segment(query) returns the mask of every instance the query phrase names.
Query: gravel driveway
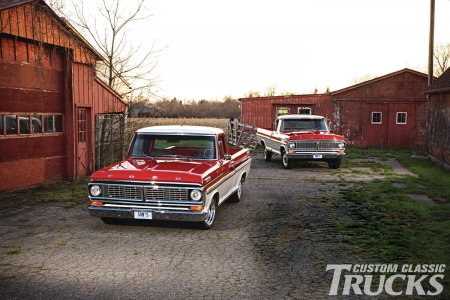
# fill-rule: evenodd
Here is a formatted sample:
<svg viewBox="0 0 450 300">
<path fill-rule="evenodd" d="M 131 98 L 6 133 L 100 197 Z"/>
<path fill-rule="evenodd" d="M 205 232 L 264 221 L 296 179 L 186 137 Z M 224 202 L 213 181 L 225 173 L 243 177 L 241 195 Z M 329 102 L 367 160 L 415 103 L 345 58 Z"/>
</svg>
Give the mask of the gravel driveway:
<svg viewBox="0 0 450 300">
<path fill-rule="evenodd" d="M 359 174 L 357 179 L 346 169 L 330 170 L 326 163 L 300 164 L 289 170 L 283 170 L 278 156 L 266 163 L 259 152 L 254 158 L 251 173 L 244 185 L 242 202 L 236 204 L 226 203 L 220 207 L 214 227 L 208 231 L 200 231 L 189 224 L 181 223 L 127 221 L 120 225 L 104 225 L 100 219 L 89 216 L 86 205 L 68 209 L 62 204 L 41 205 L 0 213 L 0 299 L 229 299 L 327 299 L 333 274 L 325 269 L 327 264 L 364 263 L 363 259 L 349 254 L 341 242 L 342 237 L 336 234 L 335 224 L 346 218 L 333 204 L 339 190 L 347 186 L 339 183 L 339 179 L 367 180 L 371 177 Z"/>
</svg>

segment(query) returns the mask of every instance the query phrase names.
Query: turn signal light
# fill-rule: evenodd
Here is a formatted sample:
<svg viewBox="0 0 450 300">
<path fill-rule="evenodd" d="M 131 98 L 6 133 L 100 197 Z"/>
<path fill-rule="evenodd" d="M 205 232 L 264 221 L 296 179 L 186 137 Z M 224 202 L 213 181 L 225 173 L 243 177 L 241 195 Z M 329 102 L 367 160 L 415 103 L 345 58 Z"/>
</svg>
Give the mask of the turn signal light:
<svg viewBox="0 0 450 300">
<path fill-rule="evenodd" d="M 190 206 L 190 210 L 195 211 L 202 211 L 204 208 L 204 206 Z"/>
<path fill-rule="evenodd" d="M 103 202 L 99 201 L 93 201 L 91 202 L 92 206 L 103 206 Z"/>
</svg>

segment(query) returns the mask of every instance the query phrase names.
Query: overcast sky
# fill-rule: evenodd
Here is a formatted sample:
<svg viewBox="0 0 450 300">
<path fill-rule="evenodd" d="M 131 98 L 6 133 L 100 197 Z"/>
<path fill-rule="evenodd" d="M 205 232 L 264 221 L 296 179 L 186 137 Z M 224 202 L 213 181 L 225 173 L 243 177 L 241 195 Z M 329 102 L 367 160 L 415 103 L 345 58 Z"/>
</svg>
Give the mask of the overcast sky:
<svg viewBox="0 0 450 300">
<path fill-rule="evenodd" d="M 136 43 L 156 41 L 156 47 L 168 47 L 159 56 L 156 71 L 160 78 L 158 95 L 188 100 L 221 99 L 228 94 L 238 99 L 251 89 L 263 93 L 268 86 L 276 85 L 277 92 L 286 91 L 300 93 L 311 93 L 316 87 L 321 94 L 328 88 L 337 90 L 354 84 L 354 78 L 366 75 L 380 76 L 406 68 L 426 67 L 428 56 L 430 0 L 279 0 L 273 1 L 251 0 L 150 0 L 145 3 L 154 14 L 145 24 L 133 29 L 133 38 Z M 436 0 L 435 43 L 450 43 L 450 0 Z"/>
</svg>

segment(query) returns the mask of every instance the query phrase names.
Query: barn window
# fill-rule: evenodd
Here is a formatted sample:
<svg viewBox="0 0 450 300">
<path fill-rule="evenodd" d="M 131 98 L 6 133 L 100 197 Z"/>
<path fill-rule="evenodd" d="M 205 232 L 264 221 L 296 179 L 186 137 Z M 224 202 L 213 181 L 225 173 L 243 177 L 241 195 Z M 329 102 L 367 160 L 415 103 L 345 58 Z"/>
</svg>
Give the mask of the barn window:
<svg viewBox="0 0 450 300">
<path fill-rule="evenodd" d="M 405 112 L 397 112 L 396 115 L 397 116 L 396 119 L 396 124 L 406 124 L 407 122 L 407 113 Z"/>
<path fill-rule="evenodd" d="M 33 135 L 45 133 L 54 133 L 63 132 L 63 127 L 62 114 L 49 115 L 33 114 L 0 114 L 0 137 L 15 135 L 17 136 L 24 135 Z"/>
<path fill-rule="evenodd" d="M 277 108 L 277 116 L 279 116 L 286 115 L 290 113 L 290 109 L 288 108 Z"/>
<path fill-rule="evenodd" d="M 298 110 L 298 114 L 312 115 L 311 114 L 311 108 L 307 107 L 299 107 Z"/>
<path fill-rule="evenodd" d="M 52 133 L 63 132 L 62 121 L 62 115 L 57 114 L 55 115 L 44 115 L 44 133 Z"/>
<path fill-rule="evenodd" d="M 372 124 L 381 124 L 382 122 L 382 113 L 380 112 L 372 112 Z"/>
</svg>

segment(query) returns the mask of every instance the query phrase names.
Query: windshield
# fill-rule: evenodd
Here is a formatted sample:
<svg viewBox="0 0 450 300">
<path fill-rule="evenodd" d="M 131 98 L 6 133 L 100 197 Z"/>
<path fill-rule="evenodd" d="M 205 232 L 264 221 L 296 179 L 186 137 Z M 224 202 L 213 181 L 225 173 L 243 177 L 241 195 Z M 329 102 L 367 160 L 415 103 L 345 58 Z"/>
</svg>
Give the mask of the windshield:
<svg viewBox="0 0 450 300">
<path fill-rule="evenodd" d="M 313 130 L 326 131 L 328 130 L 325 121 L 325 119 L 286 119 L 283 123 L 283 131 L 289 131 L 293 132 L 298 131 L 304 131 Z"/>
<path fill-rule="evenodd" d="M 132 151 L 132 156 L 147 157 L 176 157 L 196 159 L 216 159 L 215 136 L 203 136 L 169 135 L 161 135 L 139 134 L 135 139 Z"/>
</svg>

